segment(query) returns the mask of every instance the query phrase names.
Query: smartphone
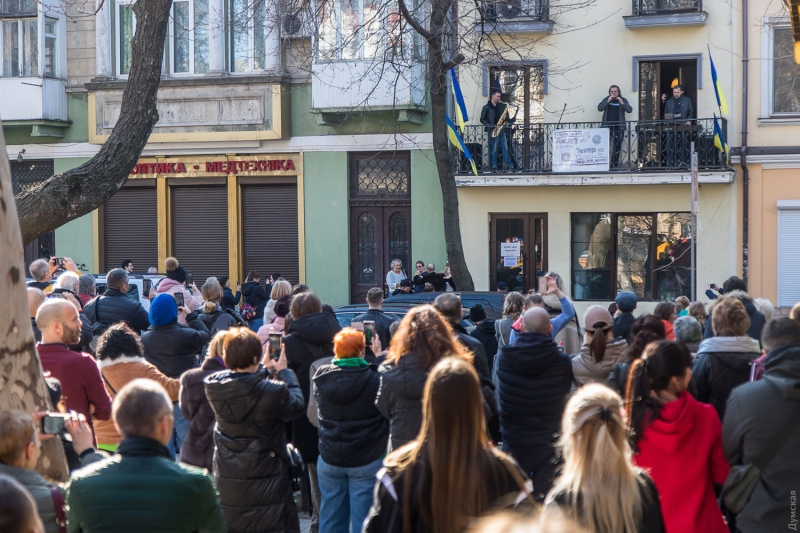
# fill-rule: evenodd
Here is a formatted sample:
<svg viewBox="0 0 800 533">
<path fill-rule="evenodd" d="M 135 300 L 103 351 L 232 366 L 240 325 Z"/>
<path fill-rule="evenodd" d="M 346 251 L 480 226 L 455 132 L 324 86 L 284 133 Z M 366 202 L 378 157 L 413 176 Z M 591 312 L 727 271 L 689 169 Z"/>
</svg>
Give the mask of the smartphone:
<svg viewBox="0 0 800 533">
<path fill-rule="evenodd" d="M 280 357 L 281 351 L 282 335 L 279 333 L 269 333 L 269 355 L 272 360 L 277 361 Z"/>
<path fill-rule="evenodd" d="M 371 346 L 372 340 L 376 334 L 376 329 L 374 321 L 364 321 L 364 331 L 365 339 L 367 346 Z"/>
<path fill-rule="evenodd" d="M 54 258 L 52 262 L 50 263 L 54 266 L 62 268 L 64 267 L 64 259 L 62 258 Z"/>
<path fill-rule="evenodd" d="M 548 288 L 548 280 L 546 276 L 541 276 L 538 280 L 538 292 L 541 294 L 547 294 Z"/>
<path fill-rule="evenodd" d="M 194 283 L 193 278 L 193 273 L 189 271 L 187 271 L 186 274 L 186 282 L 187 286 L 191 286 Z"/>
<path fill-rule="evenodd" d="M 173 296 L 175 300 L 178 307 L 182 307 L 185 305 L 183 293 L 173 293 Z"/>
<path fill-rule="evenodd" d="M 148 279 L 149 278 L 145 278 L 141 281 L 143 281 L 142 290 L 142 297 L 144 298 L 148 298 L 152 287 L 152 280 Z"/>
<path fill-rule="evenodd" d="M 41 431 L 43 434 L 54 435 L 58 435 L 66 433 L 65 418 L 69 415 L 61 413 L 50 413 L 41 419 Z"/>
</svg>

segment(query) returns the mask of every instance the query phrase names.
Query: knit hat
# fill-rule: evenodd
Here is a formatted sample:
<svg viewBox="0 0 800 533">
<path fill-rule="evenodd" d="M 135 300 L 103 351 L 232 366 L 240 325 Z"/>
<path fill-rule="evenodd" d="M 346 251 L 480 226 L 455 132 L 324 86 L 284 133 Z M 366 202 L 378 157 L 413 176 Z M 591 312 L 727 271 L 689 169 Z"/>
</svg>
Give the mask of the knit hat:
<svg viewBox="0 0 800 533">
<path fill-rule="evenodd" d="M 400 281 L 400 287 L 411 287 L 412 285 L 411 281 L 407 279 L 404 279 Z"/>
<path fill-rule="evenodd" d="M 278 299 L 275 304 L 273 309 L 276 316 L 284 318 L 289 314 L 292 300 L 292 295 L 287 295 Z"/>
<path fill-rule="evenodd" d="M 620 311 L 630 313 L 636 308 L 638 300 L 636 295 L 632 292 L 628 291 L 624 291 L 619 293 L 616 297 L 615 301 Z"/>
<path fill-rule="evenodd" d="M 155 327 L 166 325 L 171 323 L 177 321 L 178 313 L 177 304 L 172 294 L 166 293 L 162 293 L 155 298 L 151 303 L 148 319 L 151 325 Z"/>
<path fill-rule="evenodd" d="M 178 261 L 175 257 L 170 257 L 165 260 L 166 277 L 183 284 L 186 280 L 186 272 L 183 267 L 180 266 Z"/>
<path fill-rule="evenodd" d="M 592 305 L 586 311 L 584 317 L 584 328 L 590 332 L 594 332 L 598 329 L 605 329 L 613 325 L 613 319 L 607 309 L 599 305 Z"/>
<path fill-rule="evenodd" d="M 479 304 L 475 304 L 470 308 L 469 315 L 469 320 L 474 323 L 477 323 L 486 320 L 487 316 L 483 306 Z"/>
</svg>

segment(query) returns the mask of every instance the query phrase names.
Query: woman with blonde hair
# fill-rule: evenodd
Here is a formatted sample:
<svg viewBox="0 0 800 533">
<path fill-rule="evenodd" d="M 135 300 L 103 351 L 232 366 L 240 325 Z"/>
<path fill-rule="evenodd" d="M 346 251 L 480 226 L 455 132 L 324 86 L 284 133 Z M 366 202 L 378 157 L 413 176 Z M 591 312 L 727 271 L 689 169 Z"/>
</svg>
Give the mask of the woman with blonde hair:
<svg viewBox="0 0 800 533">
<path fill-rule="evenodd" d="M 585 527 L 591 533 L 663 533 L 664 528 L 657 489 L 651 478 L 641 469 L 632 464 L 626 428 L 622 418 L 622 401 L 619 395 L 604 385 L 590 384 L 579 389 L 568 403 L 564 413 L 560 443 L 565 463 L 561 474 L 546 499 L 546 514 L 558 510 Z"/>
<path fill-rule="evenodd" d="M 234 310 L 224 310 L 220 304 L 222 296 L 222 287 L 216 282 L 206 282 L 201 289 L 201 293 L 204 301 L 199 313 L 198 317 L 206 326 L 212 336 L 221 331 L 222 331 L 245 324 L 243 320 Z"/>
<path fill-rule="evenodd" d="M 265 307 L 263 318 L 264 324 L 269 324 L 275 317 L 274 307 L 276 302 L 282 297 L 292 295 L 292 287 L 290 283 L 283 279 L 277 279 L 273 285 L 270 294 L 269 299 Z"/>
<path fill-rule="evenodd" d="M 473 366 L 462 357 L 446 357 L 433 367 L 425 383 L 420 430 L 413 441 L 390 454 L 384 461 L 385 468 L 378 472 L 379 483 L 376 490 L 374 503 L 362 530 L 367 533 L 461 533 L 473 520 L 491 509 L 510 507 L 528 498 L 533 487 L 513 460 L 490 444 L 487 438 L 480 382 Z M 409 324 L 401 325 L 399 329 L 407 331 Z"/>
<path fill-rule="evenodd" d="M 450 325 L 432 305 L 423 305 L 411 309 L 402 320 L 389 348 L 386 361 L 379 369 L 382 375 L 381 384 L 376 404 L 379 410 L 390 422 L 391 445 L 394 450 L 409 442 L 417 436 L 422 425 L 422 402 L 424 385 L 431 368 L 441 359 L 448 356 L 457 356 L 471 363 L 472 357 L 457 340 Z"/>
<path fill-rule="evenodd" d="M 495 321 L 495 332 L 498 343 L 498 349 L 504 346 L 511 344 L 511 335 L 512 325 L 519 319 L 525 308 L 525 298 L 518 292 L 509 292 L 505 299 L 503 309 L 503 319 Z"/>
</svg>

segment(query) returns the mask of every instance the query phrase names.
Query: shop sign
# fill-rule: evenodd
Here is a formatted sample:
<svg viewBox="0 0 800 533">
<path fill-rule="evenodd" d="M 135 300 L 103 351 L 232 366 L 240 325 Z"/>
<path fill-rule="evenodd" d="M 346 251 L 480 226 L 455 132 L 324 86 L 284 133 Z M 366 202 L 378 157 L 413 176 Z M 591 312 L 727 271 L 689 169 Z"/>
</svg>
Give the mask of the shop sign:
<svg viewBox="0 0 800 533">
<path fill-rule="evenodd" d="M 609 168 L 609 130 L 605 127 L 595 129 L 565 130 L 554 130 L 552 134 L 553 158 L 553 172 L 587 172 L 594 171 L 607 172 Z"/>
<path fill-rule="evenodd" d="M 293 159 L 256 159 L 226 160 L 228 159 L 203 161 L 198 160 L 180 161 L 141 162 L 135 165 L 129 174 L 134 175 L 155 175 L 159 174 L 174 175 L 188 174 L 196 176 L 201 176 L 205 174 L 229 174 L 295 171 L 296 167 Z"/>
</svg>

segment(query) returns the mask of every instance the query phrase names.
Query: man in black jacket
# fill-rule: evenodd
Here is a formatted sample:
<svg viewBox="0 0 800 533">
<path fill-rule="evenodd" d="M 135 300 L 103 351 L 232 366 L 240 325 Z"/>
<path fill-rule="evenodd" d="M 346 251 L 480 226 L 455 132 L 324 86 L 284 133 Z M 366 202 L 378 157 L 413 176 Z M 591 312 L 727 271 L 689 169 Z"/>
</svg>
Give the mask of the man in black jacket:
<svg viewBox="0 0 800 533">
<path fill-rule="evenodd" d="M 368 291 L 366 301 L 369 307 L 367 312 L 352 319 L 352 322 L 360 322 L 371 321 L 375 322 L 376 332 L 383 348 L 388 348 L 391 338 L 390 327 L 394 319 L 382 311 L 382 306 L 384 302 L 383 290 L 374 286 Z M 371 355 L 371 346 L 366 346 L 367 353 Z"/>
<path fill-rule="evenodd" d="M 567 398 L 573 382 L 571 359 L 561 351 L 552 338 L 550 317 L 547 311 L 539 307 L 533 307 L 525 312 L 522 325 L 524 331 L 517 336 L 514 344 L 501 348 L 496 359 L 494 373 L 504 446 L 533 481 L 536 498 L 541 502 L 552 486 L 556 465 L 555 444 Z"/>
<path fill-rule="evenodd" d="M 206 326 L 198 317 L 198 310 L 189 314 L 184 306 L 179 309 L 171 294 L 160 294 L 152 301 L 149 316 L 150 328 L 142 335 L 141 341 L 145 350 L 145 358 L 161 372 L 171 378 L 180 378 L 183 373 L 199 364 L 198 356 L 204 345 L 210 341 L 210 334 Z M 188 422 L 183 416 L 178 402 L 175 402 L 173 411 L 174 423 L 174 435 L 168 446 L 173 457 L 181 447 L 188 428 Z M 186 316 L 187 327 L 178 322 L 178 312 Z"/>
<path fill-rule="evenodd" d="M 497 152 L 499 148 L 505 169 L 515 169 L 515 166 L 510 157 L 508 151 L 508 143 L 505 128 L 501 128 L 499 134 L 495 137 L 493 133 L 508 104 L 500 103 L 501 93 L 500 89 L 492 89 L 490 92 L 490 99 L 485 106 L 483 106 L 480 118 L 480 122 L 484 125 L 488 140 L 489 162 L 491 171 L 495 173 L 498 169 L 497 164 Z M 506 114 L 504 120 L 507 124 L 510 117 Z"/>
<path fill-rule="evenodd" d="M 768 353 L 764 363 L 765 374 L 762 380 L 744 384 L 734 389 L 728 400 L 722 433 L 723 446 L 728 463 L 733 466 L 755 464 L 761 468 L 761 474 L 749 501 L 738 517 L 737 528 L 742 533 L 759 533 L 767 531 L 783 531 L 797 527 L 797 513 L 790 514 L 790 503 L 796 505 L 800 465 L 795 454 L 800 447 L 800 430 L 797 423 L 798 406 L 800 399 L 800 322 L 785 317 L 771 320 L 763 330 L 763 347 Z M 767 461 L 767 453 L 773 456 Z"/>
<path fill-rule="evenodd" d="M 602 119 L 602 126 L 609 129 L 610 142 L 612 150 L 610 164 L 611 168 L 618 168 L 619 164 L 620 154 L 626 128 L 626 122 L 625 113 L 632 113 L 632 107 L 626 99 L 622 97 L 619 86 L 615 85 L 611 85 L 609 89 L 609 94 L 598 105 L 597 110 L 603 112 Z"/>
<path fill-rule="evenodd" d="M 272 286 L 269 282 L 272 281 L 270 277 L 267 280 L 266 290 L 260 286 L 260 277 L 258 273 L 252 271 L 248 274 L 248 278 L 242 286 L 242 295 L 246 303 L 253 307 L 255 311 L 255 316 L 248 322 L 252 330 L 257 332 L 263 323 L 264 312 L 266 303 L 269 299 Z"/>
<path fill-rule="evenodd" d="M 111 325 L 124 321 L 130 328 L 137 332 L 148 330 L 149 325 L 148 314 L 139 302 L 127 298 L 128 284 L 128 274 L 123 268 L 110 270 L 106 277 L 107 289 L 105 293 L 89 302 L 84 309 L 85 315 L 93 325 L 95 337 L 100 334 Z"/>
<path fill-rule="evenodd" d="M 475 329 L 471 332 L 471 336 L 480 341 L 487 356 L 487 362 L 490 372 L 493 367 L 494 361 L 498 348 L 498 343 L 493 319 L 488 319 L 484 307 L 479 304 L 475 304 L 470 310 L 468 319 L 476 325 Z"/>
</svg>

